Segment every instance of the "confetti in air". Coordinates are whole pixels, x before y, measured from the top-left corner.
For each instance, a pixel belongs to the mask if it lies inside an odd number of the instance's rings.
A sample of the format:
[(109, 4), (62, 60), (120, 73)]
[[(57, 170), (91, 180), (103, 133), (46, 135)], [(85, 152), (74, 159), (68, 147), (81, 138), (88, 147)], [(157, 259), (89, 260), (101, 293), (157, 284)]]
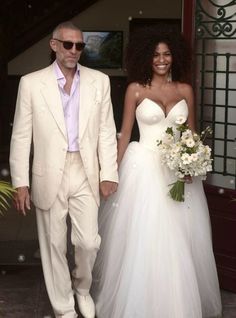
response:
[(5, 177), (9, 175), (9, 170), (4, 168), (4, 169), (1, 170), (1, 174), (4, 178)]
[(191, 193), (188, 191), (185, 196), (186, 198), (190, 198), (191, 197)]
[(117, 134), (117, 138), (120, 139), (122, 134), (120, 132), (118, 133)]
[(18, 255), (18, 261), (20, 262), (24, 262), (25, 260), (25, 256), (23, 254), (19, 254), (21, 255)]

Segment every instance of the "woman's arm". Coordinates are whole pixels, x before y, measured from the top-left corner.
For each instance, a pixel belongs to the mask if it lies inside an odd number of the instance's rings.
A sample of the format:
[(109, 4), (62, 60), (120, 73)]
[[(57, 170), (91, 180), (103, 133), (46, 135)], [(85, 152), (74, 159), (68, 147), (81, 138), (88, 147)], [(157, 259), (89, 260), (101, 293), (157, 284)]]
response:
[[(196, 131), (195, 126), (196, 128), (195, 119), (195, 114), (194, 99), (194, 95), (192, 87), (188, 84), (181, 84), (181, 92), (183, 95), (187, 103), (188, 107), (188, 116), (187, 123), (192, 132), (194, 132)], [(186, 183), (192, 183), (192, 177), (190, 176), (185, 176), (184, 179)]]
[(187, 103), (188, 107), (188, 112), (189, 112), (188, 116), (187, 123), (190, 129), (194, 132), (196, 131), (196, 123), (195, 121), (196, 119), (194, 103), (194, 94), (193, 90), (191, 86), (187, 84), (182, 84), (181, 86), (182, 93)]
[(131, 83), (128, 87), (126, 91), (124, 105), (123, 117), (121, 129), (118, 139), (118, 157), (117, 161), (119, 166), (122, 159), (126, 149), (129, 143), (135, 119), (135, 113), (137, 102), (137, 91), (138, 91), (136, 83)]

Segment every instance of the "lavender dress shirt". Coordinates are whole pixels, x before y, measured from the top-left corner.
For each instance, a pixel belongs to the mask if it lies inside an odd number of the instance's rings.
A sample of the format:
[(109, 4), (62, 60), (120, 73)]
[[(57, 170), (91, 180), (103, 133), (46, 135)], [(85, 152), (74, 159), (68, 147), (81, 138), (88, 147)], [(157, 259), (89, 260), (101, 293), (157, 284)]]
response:
[(74, 152), (79, 150), (78, 139), (78, 133), (79, 111), (79, 71), (78, 66), (75, 73), (72, 84), (70, 95), (68, 95), (64, 89), (66, 82), (65, 76), (63, 74), (56, 61), (54, 63), (54, 68), (60, 92), (63, 108), (66, 127), (67, 131), (68, 143), (68, 147), (67, 151)]

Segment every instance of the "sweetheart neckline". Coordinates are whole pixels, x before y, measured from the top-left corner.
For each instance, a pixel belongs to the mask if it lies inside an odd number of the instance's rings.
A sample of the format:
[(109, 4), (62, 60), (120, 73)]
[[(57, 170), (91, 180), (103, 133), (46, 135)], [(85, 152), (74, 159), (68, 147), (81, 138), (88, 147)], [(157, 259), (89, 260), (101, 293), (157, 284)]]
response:
[(164, 117), (167, 118), (171, 112), (180, 102), (185, 101), (185, 99), (184, 98), (178, 101), (170, 110), (167, 114), (165, 112), (163, 108), (157, 103), (151, 99), (147, 97), (145, 97), (139, 104), (136, 109), (137, 110), (140, 105), (145, 101), (143, 100), (148, 100), (150, 101), (159, 107), (163, 113)]

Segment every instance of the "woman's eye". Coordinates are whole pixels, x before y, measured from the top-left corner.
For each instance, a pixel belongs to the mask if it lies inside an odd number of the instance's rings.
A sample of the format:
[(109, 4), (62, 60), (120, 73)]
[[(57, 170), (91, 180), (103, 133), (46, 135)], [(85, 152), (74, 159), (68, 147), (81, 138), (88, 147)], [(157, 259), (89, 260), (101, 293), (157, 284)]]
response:
[(169, 52), (161, 54), (158, 53), (156, 53), (155, 52), (154, 57), (160, 57), (161, 55), (164, 56), (171, 56), (171, 53)]

